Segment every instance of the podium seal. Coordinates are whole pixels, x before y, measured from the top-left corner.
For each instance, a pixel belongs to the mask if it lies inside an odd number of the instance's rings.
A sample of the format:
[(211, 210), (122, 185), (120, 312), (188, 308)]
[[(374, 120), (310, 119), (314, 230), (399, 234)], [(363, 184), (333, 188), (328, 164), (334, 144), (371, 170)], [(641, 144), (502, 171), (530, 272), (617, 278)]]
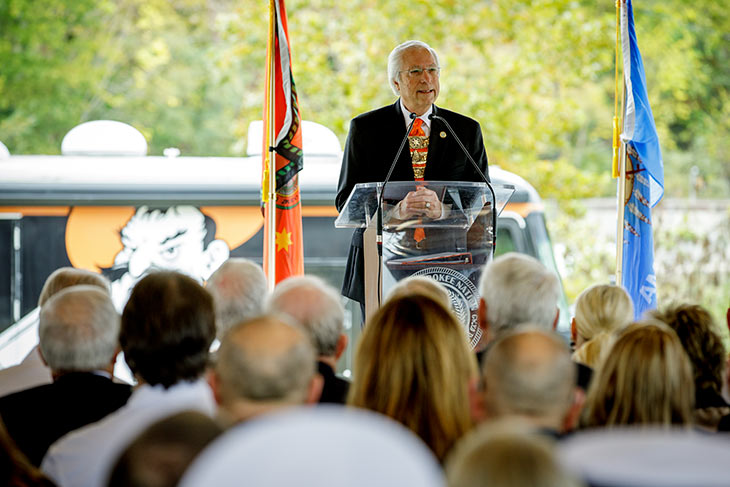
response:
[(479, 326), (478, 319), (479, 295), (476, 287), (469, 278), (458, 271), (447, 267), (434, 266), (417, 271), (412, 275), (424, 276), (430, 278), (443, 285), (448, 290), (452, 309), (463, 326), (467, 335), (471, 348), (474, 349), (482, 336), (482, 331)]

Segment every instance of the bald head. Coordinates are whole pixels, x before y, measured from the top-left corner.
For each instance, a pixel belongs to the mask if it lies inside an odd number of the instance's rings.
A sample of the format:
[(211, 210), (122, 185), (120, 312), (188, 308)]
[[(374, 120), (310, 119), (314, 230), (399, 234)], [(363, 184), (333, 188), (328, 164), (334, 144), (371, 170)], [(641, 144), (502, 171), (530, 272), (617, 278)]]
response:
[(560, 429), (564, 418), (573, 404), (575, 377), (575, 365), (571, 362), (569, 349), (563, 340), (554, 332), (542, 330), (533, 326), (525, 327), (506, 333), (496, 340), (488, 350), (483, 366), (483, 375), (485, 386), (485, 403), (489, 417), (519, 416), (524, 417), (542, 426)]
[(271, 313), (283, 313), (291, 317), (310, 333), (317, 348), (318, 355), (327, 357), (336, 355), (338, 351), (338, 344), (344, 331), (344, 309), (338, 292), (322, 280), (312, 276), (298, 276), (289, 278), (277, 285), (268, 302), (267, 311)]
[(120, 318), (106, 290), (94, 285), (75, 285), (57, 292), (45, 301), (40, 313), (39, 324), (40, 348), (44, 358), (54, 373), (76, 371), (89, 371), (107, 369), (117, 353), (120, 324)]
[(222, 341), (215, 367), (216, 385), (216, 395), (222, 407), (235, 407), (236, 402), (294, 404), (307, 402), (310, 383), (316, 372), (316, 352), (309, 336), (298, 326), (290, 324), (275, 316), (265, 315), (232, 327)]

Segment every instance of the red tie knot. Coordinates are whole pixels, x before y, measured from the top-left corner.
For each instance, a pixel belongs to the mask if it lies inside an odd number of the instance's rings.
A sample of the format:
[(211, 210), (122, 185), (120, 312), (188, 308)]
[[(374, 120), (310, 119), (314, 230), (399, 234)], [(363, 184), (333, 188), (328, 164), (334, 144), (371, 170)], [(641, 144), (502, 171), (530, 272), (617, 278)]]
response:
[(426, 135), (422, 128), (422, 124), (424, 123), (423, 119), (419, 118), (416, 118), (410, 133), (408, 134), (411, 136), (422, 136)]

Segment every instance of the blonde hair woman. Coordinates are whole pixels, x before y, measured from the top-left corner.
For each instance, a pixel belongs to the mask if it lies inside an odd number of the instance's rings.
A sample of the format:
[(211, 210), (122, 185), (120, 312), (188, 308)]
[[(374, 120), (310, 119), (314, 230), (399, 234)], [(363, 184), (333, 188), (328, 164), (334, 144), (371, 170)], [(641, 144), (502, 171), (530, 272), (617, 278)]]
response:
[(429, 297), (416, 295), (389, 299), (366, 324), (357, 349), (354, 364), (355, 377), (350, 390), (347, 404), (375, 411), (395, 419), (419, 435), (441, 462), (455, 442), (473, 426), (470, 404), (476, 389), (478, 373), (475, 355), (470, 351), (464, 330), (453, 314), (440, 303)]
[(598, 366), (605, 352), (612, 344), (615, 339), (614, 333), (629, 324), (633, 319), (633, 306), (630, 298), (623, 288), (612, 285), (594, 285), (583, 291), (577, 299), (575, 307), (575, 315), (572, 322), (573, 339), (575, 343), (575, 351), (573, 355), (573, 360), (594, 368)]
[(583, 425), (588, 427), (630, 425), (691, 425), (693, 420), (694, 396), (694, 384), (691, 364), (675, 332), (661, 322), (647, 321), (630, 325), (618, 337), (589, 388), (583, 414)]

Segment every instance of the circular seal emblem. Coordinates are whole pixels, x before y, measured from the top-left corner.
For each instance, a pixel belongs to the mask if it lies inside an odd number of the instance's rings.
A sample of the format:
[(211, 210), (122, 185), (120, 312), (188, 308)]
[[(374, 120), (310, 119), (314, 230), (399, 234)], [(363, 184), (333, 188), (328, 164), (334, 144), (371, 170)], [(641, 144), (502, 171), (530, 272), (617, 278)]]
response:
[(471, 348), (474, 349), (479, 342), (482, 335), (482, 331), (478, 323), (478, 312), (479, 300), (477, 288), (467, 277), (456, 270), (450, 268), (436, 266), (417, 271), (412, 275), (424, 276), (432, 279), (443, 285), (449, 293), (452, 309), (455, 313), (462, 324), (468, 337)]

